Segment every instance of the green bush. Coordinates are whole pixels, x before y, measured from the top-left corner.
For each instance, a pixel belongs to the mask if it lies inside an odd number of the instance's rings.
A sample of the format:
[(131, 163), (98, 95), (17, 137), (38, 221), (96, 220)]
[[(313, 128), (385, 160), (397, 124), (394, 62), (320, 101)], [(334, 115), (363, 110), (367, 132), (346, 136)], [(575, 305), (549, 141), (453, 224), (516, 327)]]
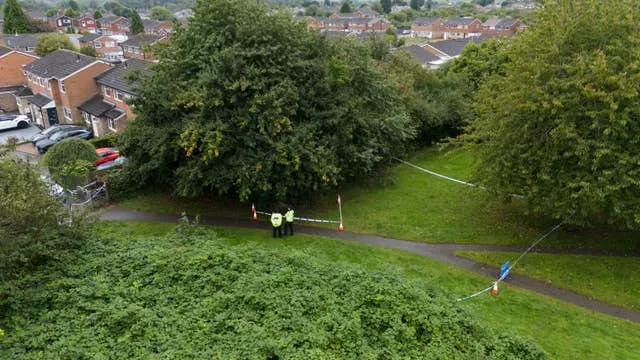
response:
[(110, 134), (98, 138), (94, 138), (88, 141), (90, 143), (96, 147), (94, 148), (112, 147), (116, 146), (117, 140), (117, 134)]
[(66, 188), (73, 188), (87, 182), (88, 177), (92, 168), (86, 166), (87, 163), (92, 165), (98, 157), (96, 153), (96, 148), (86, 140), (75, 138), (71, 138), (62, 141), (51, 148), (45, 155), (43, 159), (44, 165), (48, 166), (50, 170), (52, 179), (61, 185)]
[(302, 252), (283, 249), (277, 251), (256, 249), (254, 245), (229, 246), (215, 236), (215, 232), (183, 223), (179, 231), (165, 236), (131, 239), (89, 238), (75, 262), (46, 269), (36, 277), (25, 277), (21, 282), (22, 287), (0, 310), (10, 322), (0, 320), (0, 326), (7, 332), (0, 346), (0, 358), (10, 358), (16, 354), (26, 359), (54, 353), (61, 358), (81, 358), (90, 354), (94, 358), (330, 359), (542, 359), (546, 356), (534, 345), (509, 337), (500, 340), (483, 328), (453, 302), (407, 279), (394, 270), (372, 273), (359, 266), (320, 260)]
[[(0, 279), (5, 280), (12, 277), (16, 269), (26, 267), (31, 268), (42, 264), (52, 259), (60, 259), (74, 242), (79, 234), (77, 226), (69, 226), (64, 222), (68, 217), (68, 212), (63, 208), (61, 203), (49, 195), (46, 185), (40, 178), (40, 173), (38, 169), (24, 162), (15, 160), (0, 154)], [(0, 287), (0, 304), (4, 297)], [(5, 313), (0, 309), (0, 315)], [(4, 356), (0, 358), (11, 358)]]

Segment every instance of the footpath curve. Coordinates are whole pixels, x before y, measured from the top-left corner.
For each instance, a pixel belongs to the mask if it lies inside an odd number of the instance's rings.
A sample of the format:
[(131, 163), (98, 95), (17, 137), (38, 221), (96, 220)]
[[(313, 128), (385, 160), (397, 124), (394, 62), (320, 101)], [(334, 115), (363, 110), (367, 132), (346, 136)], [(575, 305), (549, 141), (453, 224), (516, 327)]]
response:
[[(500, 251), (517, 251), (515, 247), (474, 245), (440, 244), (431, 244), (392, 239), (373, 235), (348, 232), (339, 232), (331, 229), (305, 226), (296, 224), (296, 231), (300, 233), (322, 236), (337, 239), (357, 242), (407, 251), (465, 269), (495, 279), (499, 272), (498, 268), (477, 263), (471, 260), (454, 255), (454, 251), (461, 250), (477, 250)], [(538, 280), (523, 275), (511, 274), (506, 282), (511, 285), (529, 290), (597, 312), (613, 316), (640, 324), (640, 313), (593, 299), (569, 290), (559, 288)], [(104, 209), (100, 216), (100, 220), (125, 221), (161, 222), (177, 223), (180, 216), (175, 214), (166, 214), (146, 212), (119, 208)], [(267, 230), (264, 222), (253, 222), (248, 220), (211, 216), (200, 216), (200, 223), (206, 225)], [(566, 254), (571, 252), (559, 250)]]

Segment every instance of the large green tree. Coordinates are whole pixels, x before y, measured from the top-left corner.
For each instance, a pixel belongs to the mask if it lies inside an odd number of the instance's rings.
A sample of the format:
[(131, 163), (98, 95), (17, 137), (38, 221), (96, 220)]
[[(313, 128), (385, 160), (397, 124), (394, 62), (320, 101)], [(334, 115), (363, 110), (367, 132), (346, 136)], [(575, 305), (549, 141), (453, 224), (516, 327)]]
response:
[(172, 20), (175, 18), (171, 11), (164, 7), (160, 6), (153, 6), (155, 7), (151, 8), (150, 15), (150, 19), (163, 21), (166, 20)]
[(392, 1), (390, 0), (381, 0), (381, 5), (384, 13), (387, 14), (391, 12), (392, 6)]
[(533, 26), (512, 41), (504, 51), (510, 60), (503, 68), (504, 72), (482, 85), (476, 100), (478, 117), (470, 126), (471, 133), (467, 138), (481, 154), (478, 178), (491, 189), (507, 198), (510, 193), (523, 194), (532, 211), (582, 224), (605, 222), (629, 228), (640, 228), (640, 103), (637, 98), (640, 93), (640, 43), (639, 30), (640, 8), (634, 0), (567, 0), (546, 2)]
[(134, 10), (132, 10), (131, 19), (131, 30), (130, 28), (131, 33), (135, 35), (136, 34), (143, 33), (144, 31), (144, 25), (138, 13)]
[(6, 34), (25, 33), (29, 32), (29, 22), (27, 17), (17, 0), (6, 0), (3, 11), (4, 22), (3, 25), (3, 32)]
[(44, 56), (55, 51), (60, 49), (77, 50), (75, 46), (71, 41), (69, 37), (65, 34), (53, 33), (49, 33), (51, 34), (46, 34), (39, 37), (35, 50), (35, 53), (40, 56)]
[(189, 28), (179, 30), (167, 46), (156, 51), (163, 60), (154, 67), (156, 73), (143, 87), (135, 103), (139, 116), (128, 127), (120, 142), (130, 161), (130, 179), (140, 185), (156, 178), (175, 185), (179, 193), (191, 195), (207, 190), (235, 193), (243, 200), (255, 194), (281, 198), (305, 194), (339, 184), (348, 179), (370, 174), (383, 162), (402, 150), (405, 142), (413, 137), (413, 128), (393, 82), (376, 66), (367, 44), (347, 41), (328, 42), (294, 21), (287, 13), (269, 12), (263, 4), (231, 0), (215, 0), (196, 2), (196, 14), (190, 21)]

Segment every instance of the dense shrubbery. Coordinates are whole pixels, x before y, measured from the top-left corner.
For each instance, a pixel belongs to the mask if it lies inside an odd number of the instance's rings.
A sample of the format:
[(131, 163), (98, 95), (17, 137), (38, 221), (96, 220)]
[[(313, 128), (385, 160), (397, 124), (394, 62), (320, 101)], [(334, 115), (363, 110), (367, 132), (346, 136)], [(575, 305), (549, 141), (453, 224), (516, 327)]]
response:
[(114, 133), (95, 138), (89, 140), (89, 144), (90, 142), (95, 148), (112, 147), (116, 146), (118, 135)]
[(47, 152), (43, 158), (44, 165), (48, 166), (51, 173), (52, 179), (67, 189), (82, 185), (87, 183), (89, 175), (93, 168), (94, 163), (97, 158), (96, 148), (86, 140), (75, 138), (71, 138), (62, 141), (54, 146)]
[(0, 311), (4, 316), (0, 324), (5, 330), (5, 339), (0, 345), (0, 358), (39, 358), (43, 353), (54, 354), (62, 358), (92, 357), (117, 358), (152, 358), (303, 359), (332, 358), (348, 359), (435, 358), (538, 359), (546, 357), (535, 346), (510, 337), (497, 339), (477, 324), (452, 302), (396, 274), (371, 273), (355, 265), (330, 263), (299, 252), (267, 251), (244, 245), (232, 247), (225, 244), (210, 231), (183, 225), (179, 231), (167, 236), (132, 239), (91, 239), (75, 262), (45, 269), (37, 276), (25, 275), (20, 288), (11, 288), (10, 300), (3, 300)]
[[(80, 223), (68, 224), (62, 223), (69, 218), (68, 212), (63, 209), (62, 204), (50, 195), (45, 184), (40, 178), (39, 171), (28, 164), (11, 158), (0, 150), (0, 279), (6, 279), (12, 277), (17, 269), (25, 267), (35, 267), (43, 264), (52, 259), (60, 259), (65, 255), (66, 251), (81, 235), (81, 230), (77, 227)], [(0, 290), (0, 300), (5, 296)]]

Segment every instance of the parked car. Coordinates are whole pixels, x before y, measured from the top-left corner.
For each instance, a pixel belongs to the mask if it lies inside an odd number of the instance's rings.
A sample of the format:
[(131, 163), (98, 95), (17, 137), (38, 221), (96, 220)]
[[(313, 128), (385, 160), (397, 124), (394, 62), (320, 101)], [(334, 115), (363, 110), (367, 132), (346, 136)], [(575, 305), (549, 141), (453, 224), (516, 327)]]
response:
[(96, 149), (96, 152), (98, 156), (98, 158), (95, 162), (95, 166), (98, 166), (103, 164), (109, 162), (113, 161), (119, 157), (119, 153), (118, 149), (105, 147), (106, 148), (100, 148)]
[(49, 137), (36, 142), (35, 146), (39, 153), (43, 154), (50, 148), (57, 143), (65, 139), (70, 138), (79, 138), (87, 140), (93, 137), (92, 131), (83, 128), (81, 129), (75, 129), (67, 131), (60, 131), (54, 134)]
[(100, 171), (101, 170), (105, 170), (118, 166), (123, 165), (128, 160), (123, 156), (119, 156), (119, 157), (112, 161), (101, 164), (96, 167), (96, 170)]
[(29, 126), (30, 120), (27, 116), (23, 115), (11, 114), (0, 114), (0, 130), (10, 129), (17, 128), (26, 128)]
[(84, 127), (77, 125), (54, 125), (42, 131), (35, 135), (31, 138), (31, 142), (35, 145), (35, 143), (41, 140), (49, 137), (58, 132), (63, 131), (68, 131), (72, 130), (85, 129)]

